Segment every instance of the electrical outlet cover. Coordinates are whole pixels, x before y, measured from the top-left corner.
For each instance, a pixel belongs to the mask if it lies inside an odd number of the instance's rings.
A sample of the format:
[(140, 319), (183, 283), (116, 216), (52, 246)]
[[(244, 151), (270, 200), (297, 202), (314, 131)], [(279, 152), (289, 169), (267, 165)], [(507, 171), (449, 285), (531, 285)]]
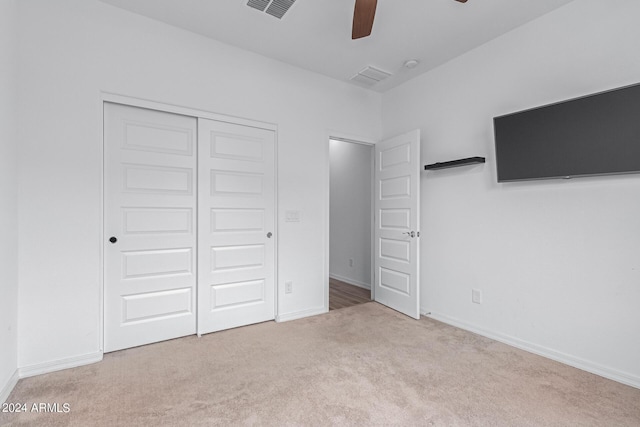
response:
[(477, 304), (481, 304), (482, 302), (482, 291), (477, 289), (472, 289), (472, 302)]

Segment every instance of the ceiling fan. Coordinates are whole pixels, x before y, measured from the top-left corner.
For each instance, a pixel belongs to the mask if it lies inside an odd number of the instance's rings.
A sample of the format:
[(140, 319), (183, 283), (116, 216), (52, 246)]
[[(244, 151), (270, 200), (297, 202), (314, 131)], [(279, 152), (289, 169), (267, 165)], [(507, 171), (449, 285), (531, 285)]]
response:
[[(369, 36), (372, 30), (375, 14), (377, 4), (377, 0), (356, 0), (353, 19), (352, 36), (353, 40)], [(465, 4), (467, 0), (454, 0)]]

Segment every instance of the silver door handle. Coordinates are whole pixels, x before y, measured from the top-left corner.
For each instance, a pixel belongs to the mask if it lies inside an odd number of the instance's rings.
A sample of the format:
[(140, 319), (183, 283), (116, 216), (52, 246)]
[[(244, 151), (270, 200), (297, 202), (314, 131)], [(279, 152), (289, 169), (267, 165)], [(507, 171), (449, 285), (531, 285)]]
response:
[(271, 233), (273, 232), (268, 232), (266, 236), (267, 238), (271, 238), (273, 234)]
[(413, 231), (409, 231), (411, 232), (404, 232), (401, 234), (407, 235), (412, 238), (416, 237), (415, 236), (415, 232)]

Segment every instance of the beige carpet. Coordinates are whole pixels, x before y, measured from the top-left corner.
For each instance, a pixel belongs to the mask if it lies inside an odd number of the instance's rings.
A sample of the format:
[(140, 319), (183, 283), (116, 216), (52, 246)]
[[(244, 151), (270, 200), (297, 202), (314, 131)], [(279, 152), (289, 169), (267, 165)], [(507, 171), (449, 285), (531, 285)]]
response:
[(208, 335), (201, 338), (190, 337), (108, 354), (101, 363), (21, 380), (7, 402), (69, 403), (70, 413), (0, 414), (0, 425), (154, 426), (163, 425), (325, 425), (524, 426), (640, 426), (640, 390), (617, 383), (425, 318), (415, 321), (372, 302), (314, 317), (280, 324), (271, 322)]

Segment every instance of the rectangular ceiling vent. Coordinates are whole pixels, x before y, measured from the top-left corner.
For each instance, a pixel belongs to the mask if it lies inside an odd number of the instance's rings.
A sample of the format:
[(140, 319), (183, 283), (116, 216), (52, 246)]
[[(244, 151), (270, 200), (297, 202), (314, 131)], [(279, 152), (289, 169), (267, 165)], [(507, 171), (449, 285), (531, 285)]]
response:
[(279, 19), (281, 19), (284, 15), (290, 8), (296, 0), (249, 0), (247, 5), (253, 8), (264, 12)]
[(367, 86), (373, 86), (379, 82), (391, 76), (391, 73), (386, 72), (370, 66), (368, 66), (352, 77), (350, 80), (363, 84)]

